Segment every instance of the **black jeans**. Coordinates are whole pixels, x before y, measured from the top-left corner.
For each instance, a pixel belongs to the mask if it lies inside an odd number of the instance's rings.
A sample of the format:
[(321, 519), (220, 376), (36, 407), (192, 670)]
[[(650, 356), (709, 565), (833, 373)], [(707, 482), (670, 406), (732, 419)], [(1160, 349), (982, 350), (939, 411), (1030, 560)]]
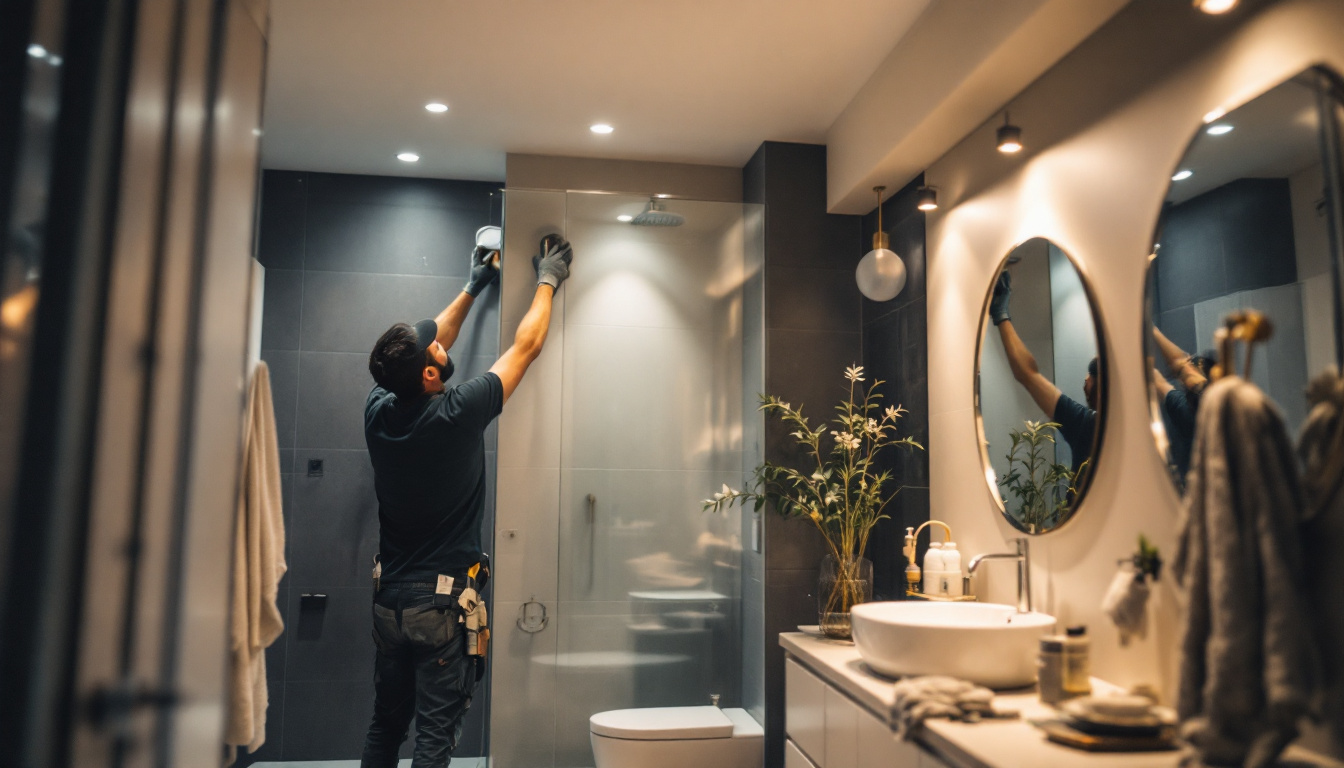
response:
[(373, 636), (376, 644), (374, 713), (364, 747), (361, 768), (396, 768), (399, 747), (407, 737), (410, 723), (414, 715), (417, 733), (412, 768), (442, 768), (448, 765), (459, 741), (475, 682), (475, 659), (465, 656), (465, 632), (454, 608), (433, 605), (433, 585), (385, 586), (376, 595), (373, 608)]

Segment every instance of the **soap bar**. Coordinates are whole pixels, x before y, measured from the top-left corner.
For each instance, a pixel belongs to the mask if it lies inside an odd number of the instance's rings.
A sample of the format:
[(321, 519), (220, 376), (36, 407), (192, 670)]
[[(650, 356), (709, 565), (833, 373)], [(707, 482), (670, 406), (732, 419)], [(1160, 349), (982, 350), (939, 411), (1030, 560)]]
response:
[(1091, 697), (1081, 700), (1092, 713), (1108, 717), (1141, 717), (1148, 714), (1153, 703), (1145, 697), (1130, 695), (1112, 695), (1114, 696)]

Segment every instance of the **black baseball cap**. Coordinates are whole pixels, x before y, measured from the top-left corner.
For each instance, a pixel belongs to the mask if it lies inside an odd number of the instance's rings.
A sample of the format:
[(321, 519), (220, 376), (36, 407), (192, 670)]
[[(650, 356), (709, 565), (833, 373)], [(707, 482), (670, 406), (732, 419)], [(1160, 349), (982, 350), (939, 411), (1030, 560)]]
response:
[(434, 319), (424, 319), (415, 323), (413, 327), (417, 338), (417, 349), (420, 353), (426, 351), (436, 339), (438, 331), (437, 324)]

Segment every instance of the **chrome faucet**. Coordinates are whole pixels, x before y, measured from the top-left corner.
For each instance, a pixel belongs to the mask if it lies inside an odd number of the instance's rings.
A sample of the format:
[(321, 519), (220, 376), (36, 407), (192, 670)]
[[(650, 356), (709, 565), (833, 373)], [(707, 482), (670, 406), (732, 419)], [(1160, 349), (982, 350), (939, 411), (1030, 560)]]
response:
[(1030, 577), (1030, 561), (1028, 540), (1024, 538), (1016, 538), (1016, 553), (990, 553), (977, 555), (969, 562), (968, 573), (973, 575), (983, 561), (993, 559), (1008, 559), (1017, 561), (1017, 585), (1018, 591), (1017, 610), (1020, 614), (1033, 611), (1032, 604)]

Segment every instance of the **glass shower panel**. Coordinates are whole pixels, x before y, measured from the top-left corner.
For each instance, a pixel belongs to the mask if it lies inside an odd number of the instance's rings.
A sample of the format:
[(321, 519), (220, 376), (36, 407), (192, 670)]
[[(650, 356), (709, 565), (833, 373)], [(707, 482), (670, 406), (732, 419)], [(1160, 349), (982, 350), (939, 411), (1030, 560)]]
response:
[(568, 192), (565, 207), (565, 230), (577, 256), (565, 289), (560, 398), (559, 527), (556, 674), (555, 766), (592, 766), (587, 719), (595, 712), (619, 708), (709, 704), (711, 694), (720, 695), (722, 706), (741, 706), (741, 524), (739, 511), (717, 515), (702, 512), (700, 502), (726, 483), (738, 487), (742, 479), (744, 208), (741, 204), (659, 200), (679, 226), (643, 226), (617, 217), (638, 217), (651, 200), (643, 197)]

